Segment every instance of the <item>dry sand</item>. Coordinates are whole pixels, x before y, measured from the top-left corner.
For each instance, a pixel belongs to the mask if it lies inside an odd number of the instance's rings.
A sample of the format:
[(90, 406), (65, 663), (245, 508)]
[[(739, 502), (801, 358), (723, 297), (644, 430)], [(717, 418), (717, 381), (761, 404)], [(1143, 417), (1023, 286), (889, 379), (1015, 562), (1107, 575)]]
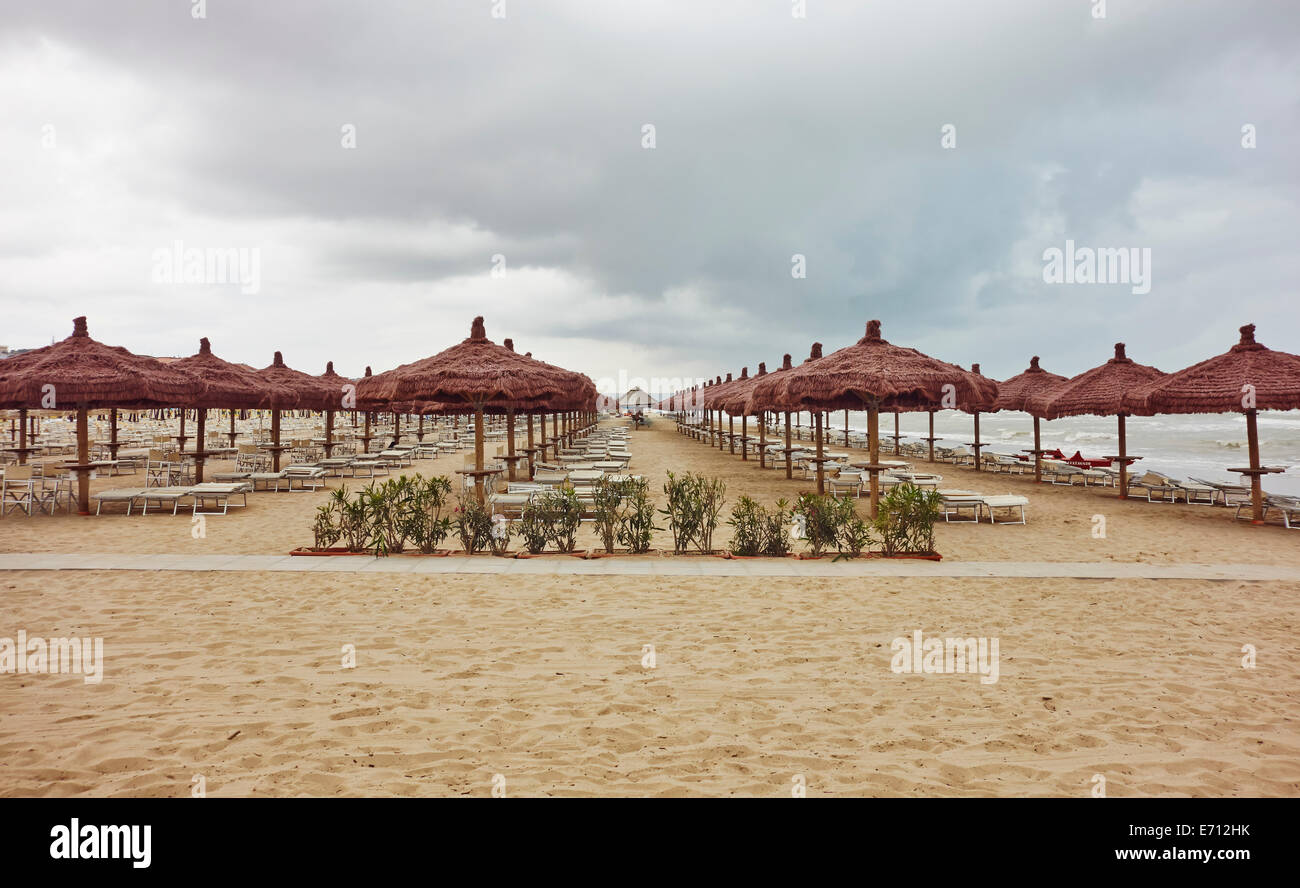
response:
[[(1300, 642), (1296, 584), (1244, 582), (1036, 580), (789, 580), (626, 578), (455, 576), (77, 571), (0, 573), (0, 635), (102, 636), (105, 644), (105, 679), (97, 685), (63, 675), (0, 675), (0, 795), (186, 795), (201, 774), (211, 795), (489, 795), (499, 773), (509, 795), (789, 795), (794, 775), (803, 775), (809, 795), (1087, 795), (1101, 773), (1109, 795), (1300, 795)], [(1029, 526), (940, 525), (938, 546), (947, 559), (1300, 563), (1300, 534), (1234, 523), (1225, 509), (1118, 502), (1111, 491), (1056, 488), (944, 467), (956, 485), (985, 492), (1026, 491), (1032, 500)], [(6, 517), (0, 522), (0, 551), (281, 553), (309, 542), (311, 513), (324, 494), (257, 493), (245, 513), (207, 520), (207, 539), (192, 540), (188, 516)], [(667, 467), (691, 468), (726, 478), (731, 502), (742, 491), (767, 502), (808, 488), (676, 435), (665, 424), (633, 436), (633, 470), (650, 476), (657, 491)], [(1000, 681), (986, 686), (973, 675), (899, 675), (890, 671), (891, 640), (919, 629), (928, 635), (999, 638)], [(1091, 539), (1091, 515), (1108, 516), (1108, 539)], [(1241, 668), (1244, 644), (1258, 648), (1258, 669)], [(419, 466), (443, 473), (460, 465), (460, 456)], [(340, 665), (345, 644), (356, 645), (356, 669)], [(655, 646), (656, 668), (642, 666), (643, 645)], [(133, 486), (130, 476), (95, 486)]]

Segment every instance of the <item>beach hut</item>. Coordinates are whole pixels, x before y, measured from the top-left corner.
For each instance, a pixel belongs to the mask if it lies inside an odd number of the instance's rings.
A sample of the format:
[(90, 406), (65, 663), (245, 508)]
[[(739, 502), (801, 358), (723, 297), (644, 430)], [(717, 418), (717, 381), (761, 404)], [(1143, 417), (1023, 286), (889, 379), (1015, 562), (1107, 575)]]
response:
[(1027, 370), (999, 384), (999, 393), (995, 406), (996, 410), (1021, 411), (1030, 413), (1033, 419), (1033, 453), (1036, 482), (1041, 482), (1041, 458), (1042, 452), (1040, 429), (1041, 414), (1031, 406), (1030, 402), (1033, 397), (1047, 398), (1069, 381), (1066, 377), (1043, 370), (1039, 365), (1039, 356), (1033, 356)]
[[(879, 499), (879, 410), (884, 409), (924, 409), (934, 406), (969, 410), (990, 408), (997, 398), (997, 385), (993, 380), (967, 372), (957, 366), (925, 355), (914, 349), (894, 345), (883, 339), (879, 320), (868, 321), (865, 334), (858, 342), (821, 359), (810, 359), (801, 366), (754, 386), (754, 402), (784, 410), (808, 409), (813, 410), (865, 409), (868, 415), (869, 462), (865, 468), (871, 475), (871, 515), (876, 516)], [(817, 415), (818, 460), (821, 460), (820, 419)], [(819, 470), (819, 493), (824, 489)]]
[(1027, 410), (1048, 419), (1079, 415), (1116, 416), (1118, 421), (1118, 454), (1107, 458), (1119, 464), (1119, 498), (1127, 498), (1128, 464), (1137, 459), (1127, 454), (1126, 419), (1132, 409), (1124, 403), (1127, 396), (1163, 378), (1165, 374), (1153, 367), (1139, 364), (1127, 357), (1125, 343), (1116, 343), (1113, 357), (1104, 364), (1073, 377), (1061, 386), (1029, 398)]
[(1288, 410), (1300, 408), (1300, 356), (1270, 349), (1255, 340), (1255, 324), (1239, 327), (1240, 341), (1222, 354), (1163, 377), (1132, 393), (1125, 400), (1126, 409), (1136, 415), (1242, 412), (1246, 420), (1249, 466), (1230, 470), (1249, 477), (1252, 496), (1252, 522), (1262, 523), (1264, 510), (1261, 476), (1281, 470), (1261, 466), (1257, 425), (1257, 410)]
[(88, 409), (111, 407), (166, 407), (186, 403), (200, 397), (206, 383), (201, 379), (151, 358), (135, 355), (123, 348), (105, 345), (89, 337), (86, 316), (75, 318), (73, 333), (64, 340), (6, 359), (0, 366), (0, 409), (76, 409), (77, 463), (69, 467), (77, 476), (77, 498), (79, 514), (89, 515), (89, 466)]

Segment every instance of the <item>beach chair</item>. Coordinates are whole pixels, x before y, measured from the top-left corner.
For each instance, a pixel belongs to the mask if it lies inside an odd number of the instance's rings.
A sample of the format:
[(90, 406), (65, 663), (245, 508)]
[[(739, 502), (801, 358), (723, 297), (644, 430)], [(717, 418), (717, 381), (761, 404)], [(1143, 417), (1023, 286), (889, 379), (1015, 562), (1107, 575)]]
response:
[[(1280, 513), (1284, 527), (1288, 529), (1300, 529), (1300, 498), (1283, 495), (1266, 495), (1265, 502), (1265, 517), (1270, 510), (1276, 510)], [(1239, 514), (1242, 506), (1238, 506)]]
[(37, 480), (33, 475), (33, 466), (12, 466), (5, 469), (3, 478), (0, 482), (0, 516), (15, 509), (20, 509), (30, 517), (33, 507), (37, 504), (35, 491)]
[(161, 506), (171, 503), (173, 507), (173, 515), (177, 515), (180, 500), (190, 495), (191, 490), (189, 486), (173, 486), (151, 487), (140, 490), (135, 498), (141, 502), (143, 515), (147, 515), (149, 503), (153, 502)]
[(299, 464), (287, 466), (281, 474), (287, 483), (287, 491), (294, 491), (294, 480), (299, 483), (298, 491), (318, 490), (325, 485), (325, 470), (316, 466)]
[(96, 515), (100, 514), (105, 503), (125, 503), (127, 507), (126, 515), (130, 515), (135, 501), (146, 492), (146, 488), (121, 488), (101, 491), (90, 496), (97, 501)]
[[(247, 507), (247, 494), (252, 488), (252, 483), (245, 481), (229, 483), (207, 482), (191, 487), (191, 494), (194, 500), (192, 514), (199, 514), (226, 515), (230, 506), (230, 498), (234, 496), (241, 496), (243, 500), (239, 507)], [(210, 510), (200, 511), (201, 506), (208, 501), (212, 501), (215, 505), (220, 507), (220, 511)]]
[[(1028, 498), (1019, 495), (1003, 494), (1005, 495), (986, 496), (982, 498), (982, 503), (989, 516), (991, 524), (1027, 524), (1025, 510), (1029, 502)], [(997, 510), (1018, 511), (1019, 520), (997, 520), (996, 514)]]
[(827, 480), (829, 491), (833, 496), (838, 496), (842, 493), (851, 493), (857, 498), (861, 497), (863, 486), (862, 472), (841, 470), (836, 475)]
[(1144, 491), (1147, 501), (1152, 502), (1175, 503), (1180, 490), (1179, 482), (1175, 479), (1156, 471), (1148, 470), (1142, 475), (1131, 478), (1128, 490), (1131, 495), (1141, 495)]
[[(941, 502), (941, 509), (945, 522), (978, 522), (981, 508), (983, 507), (983, 495), (974, 492), (962, 490), (940, 490)], [(963, 510), (971, 510), (972, 516), (969, 520), (960, 517)]]

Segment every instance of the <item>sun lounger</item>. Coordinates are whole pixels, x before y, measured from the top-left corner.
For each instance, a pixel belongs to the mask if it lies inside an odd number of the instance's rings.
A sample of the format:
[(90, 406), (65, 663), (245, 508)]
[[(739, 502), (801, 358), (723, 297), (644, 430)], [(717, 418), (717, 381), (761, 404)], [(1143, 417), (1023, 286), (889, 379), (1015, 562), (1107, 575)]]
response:
[(143, 489), (136, 498), (142, 503), (142, 514), (146, 515), (150, 501), (163, 506), (170, 502), (173, 507), (173, 515), (177, 514), (180, 500), (190, 495), (192, 487), (186, 486), (168, 486), (164, 487), (152, 487)]
[(1180, 490), (1179, 482), (1168, 476), (1156, 471), (1147, 471), (1143, 475), (1130, 479), (1129, 492), (1139, 495), (1144, 492), (1148, 502), (1161, 502), (1172, 503), (1177, 501), (1177, 496)]
[[(240, 507), (247, 507), (247, 493), (253, 488), (250, 482), (223, 483), (217, 482), (206, 482), (192, 487), (191, 494), (194, 500), (192, 514), (216, 514), (225, 515), (228, 511), (230, 498), (234, 496), (241, 496), (243, 501)], [(201, 506), (208, 500), (220, 507), (220, 511), (200, 511)]]
[[(1025, 508), (1029, 502), (1028, 497), (1007, 494), (1003, 495), (986, 496), (982, 498), (983, 506), (987, 511), (992, 524), (1026, 524)], [(995, 514), (997, 510), (1019, 510), (1019, 521), (1008, 520), (998, 521)]]
[[(1276, 510), (1280, 513), (1284, 527), (1288, 529), (1300, 529), (1300, 498), (1281, 495), (1266, 495), (1265, 506), (1265, 518), (1271, 510)], [(1241, 510), (1246, 504), (1238, 505), (1238, 517)]]
[(295, 480), (299, 482), (299, 491), (311, 490), (315, 491), (324, 486), (325, 470), (316, 466), (308, 465), (290, 465), (283, 470), (281, 474), (287, 483), (287, 490), (294, 491), (293, 484)]
[(126, 513), (128, 517), (136, 500), (146, 492), (146, 488), (121, 488), (101, 491), (90, 496), (97, 501), (96, 515), (101, 514), (102, 506), (106, 503), (124, 503), (128, 506)]
[[(940, 490), (941, 502), (941, 509), (945, 522), (978, 522), (981, 508), (983, 507), (983, 499), (981, 494), (963, 490)], [(960, 516), (961, 512), (966, 509), (972, 510), (972, 518), (963, 520)]]
[(841, 470), (836, 476), (828, 479), (829, 492), (837, 497), (841, 492), (850, 493), (860, 498), (863, 486), (863, 481), (861, 473)]

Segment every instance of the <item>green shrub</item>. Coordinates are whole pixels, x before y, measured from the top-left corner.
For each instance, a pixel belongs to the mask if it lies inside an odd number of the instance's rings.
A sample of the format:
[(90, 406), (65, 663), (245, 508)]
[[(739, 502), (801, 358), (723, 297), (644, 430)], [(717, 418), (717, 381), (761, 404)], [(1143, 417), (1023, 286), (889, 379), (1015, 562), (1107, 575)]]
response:
[(679, 477), (668, 471), (668, 481), (663, 489), (667, 495), (667, 508), (660, 511), (668, 517), (669, 528), (673, 535), (675, 552), (682, 553), (693, 543), (700, 552), (712, 551), (712, 539), (725, 499), (725, 483), (718, 479), (711, 479), (689, 472)]
[(593, 495), (596, 531), (607, 553), (612, 553), (618, 540), (620, 521), (620, 509), (624, 496), (623, 482), (616, 482), (603, 477), (596, 482)]
[(792, 515), (788, 501), (783, 498), (777, 501), (775, 512), (764, 514), (762, 524), (762, 537), (761, 550), (763, 555), (774, 557), (784, 557), (790, 552), (790, 529)]
[(472, 554), (481, 551), (489, 545), (492, 532), (492, 518), (485, 505), (478, 502), (477, 497), (471, 496), (460, 501), (453, 514), (452, 525), (466, 554)]
[(750, 497), (742, 495), (732, 510), (731, 517), (727, 524), (733, 528), (733, 533), (730, 548), (732, 554), (742, 556), (755, 556), (760, 554), (764, 548), (767, 514), (765, 509)]
[(885, 555), (929, 553), (934, 552), (934, 527), (941, 513), (942, 497), (935, 491), (922, 489), (908, 482), (893, 487), (880, 501), (877, 516), (873, 523), (882, 540), (882, 550)]
[(622, 482), (623, 490), (623, 506), (620, 513), (617, 540), (633, 554), (642, 554), (649, 550), (653, 532), (657, 529), (654, 523), (655, 510), (648, 495), (649, 483), (643, 477)]
[(539, 554), (544, 551), (551, 534), (550, 524), (546, 512), (537, 500), (541, 498), (535, 498), (524, 509), (516, 526), (516, 532), (523, 541), (525, 547), (530, 554)]
[(314, 544), (315, 549), (325, 549), (334, 545), (342, 536), (342, 530), (335, 518), (335, 508), (332, 501), (318, 508), (313, 526)]
[(870, 523), (857, 514), (854, 500), (847, 496), (839, 498), (836, 508), (836, 548), (842, 556), (859, 557), (871, 541)]
[(821, 555), (830, 546), (834, 545), (838, 534), (837, 513), (837, 505), (833, 496), (805, 493), (800, 495), (793, 511), (793, 516), (799, 527), (801, 536), (807, 543), (812, 555)]
[(547, 525), (549, 541), (554, 543), (560, 552), (568, 553), (575, 550), (577, 534), (581, 519), (581, 505), (575, 492), (571, 488), (550, 490), (533, 499)]
[(404, 526), (408, 538), (424, 554), (432, 554), (451, 531), (451, 519), (441, 513), (447, 504), (452, 487), (450, 480), (444, 476), (429, 477), (417, 476), (413, 484)]

